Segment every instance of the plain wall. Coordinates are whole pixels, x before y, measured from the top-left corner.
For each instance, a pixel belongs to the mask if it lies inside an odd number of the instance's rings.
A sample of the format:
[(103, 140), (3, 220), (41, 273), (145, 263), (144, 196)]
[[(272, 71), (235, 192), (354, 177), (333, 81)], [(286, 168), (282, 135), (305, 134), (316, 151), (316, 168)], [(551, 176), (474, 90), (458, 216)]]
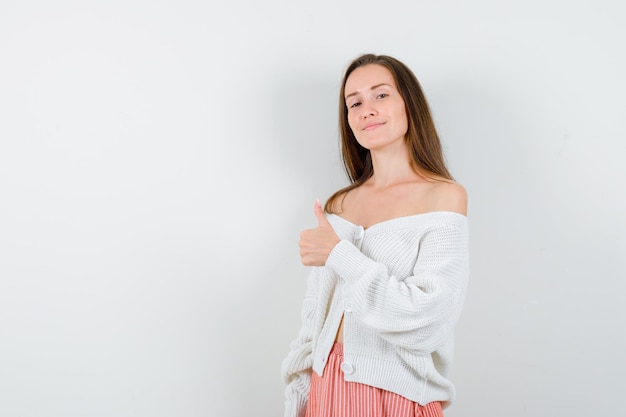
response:
[(296, 334), (307, 269), (300, 264), (297, 243), (300, 229), (315, 226), (312, 205), (346, 183), (338, 155), (337, 102), (341, 74), (350, 60), (364, 52), (391, 54), (408, 64), (418, 76), (430, 102), (452, 173), (469, 190), (472, 270), (469, 293), (458, 329), (454, 373), (458, 397), (445, 416), (557, 416), (618, 415), (624, 385), (626, 340), (626, 219), (626, 101), (625, 12), (621, 1), (341, 1), (300, 2), (279, 0), (212, 3), (204, 1), (72, 1), (0, 2), (0, 417), (134, 416), (277, 416), (283, 413), (283, 385), (278, 368)]

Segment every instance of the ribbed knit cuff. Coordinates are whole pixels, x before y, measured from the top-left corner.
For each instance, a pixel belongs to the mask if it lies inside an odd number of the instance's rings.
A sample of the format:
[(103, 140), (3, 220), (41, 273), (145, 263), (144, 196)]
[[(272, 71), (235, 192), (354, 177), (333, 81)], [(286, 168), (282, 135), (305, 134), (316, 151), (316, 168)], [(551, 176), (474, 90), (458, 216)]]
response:
[(308, 398), (299, 396), (285, 401), (285, 412), (284, 417), (304, 417), (305, 415)]
[(370, 271), (376, 263), (366, 256), (355, 246), (348, 240), (343, 239), (332, 250), (326, 262), (326, 266), (330, 268), (345, 280), (350, 281), (363, 276), (366, 271)]

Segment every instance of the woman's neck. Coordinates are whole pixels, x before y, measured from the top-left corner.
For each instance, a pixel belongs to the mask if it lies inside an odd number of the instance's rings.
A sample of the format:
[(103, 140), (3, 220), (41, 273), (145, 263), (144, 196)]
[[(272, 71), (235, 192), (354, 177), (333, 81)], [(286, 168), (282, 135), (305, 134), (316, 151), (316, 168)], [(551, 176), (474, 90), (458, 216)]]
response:
[(373, 171), (373, 175), (367, 181), (368, 185), (378, 189), (383, 189), (398, 184), (417, 181), (423, 177), (415, 172), (411, 164), (406, 146), (401, 148), (380, 150), (371, 153)]

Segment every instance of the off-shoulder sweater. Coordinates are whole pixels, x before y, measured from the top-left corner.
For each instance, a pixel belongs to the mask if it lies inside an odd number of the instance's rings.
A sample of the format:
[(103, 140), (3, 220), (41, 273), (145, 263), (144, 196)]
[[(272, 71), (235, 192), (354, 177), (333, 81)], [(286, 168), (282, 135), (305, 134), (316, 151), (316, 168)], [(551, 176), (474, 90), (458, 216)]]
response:
[(285, 417), (303, 417), (310, 389), (311, 371), (322, 376), (343, 315), (344, 318), (344, 362), (342, 366), (346, 381), (358, 382), (396, 393), (422, 405), (439, 400), (446, 406), (454, 399), (455, 388), (448, 378), (453, 356), (453, 331), (462, 310), (469, 274), (468, 219), (461, 214), (441, 211), (396, 218), (373, 225), (366, 229), (333, 214), (326, 216), (341, 240), (332, 250), (324, 267), (311, 267), (301, 311), (302, 324), (297, 338), (291, 343), (289, 353), (282, 363), (281, 371), (286, 384)]

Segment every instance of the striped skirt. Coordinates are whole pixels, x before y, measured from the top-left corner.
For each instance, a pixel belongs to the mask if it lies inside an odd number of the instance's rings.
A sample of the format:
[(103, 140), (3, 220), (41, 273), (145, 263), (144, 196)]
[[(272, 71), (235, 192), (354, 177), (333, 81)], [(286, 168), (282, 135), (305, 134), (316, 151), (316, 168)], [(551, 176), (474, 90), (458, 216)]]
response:
[(399, 395), (385, 390), (354, 382), (346, 382), (340, 367), (343, 360), (343, 344), (335, 343), (330, 353), (323, 377), (318, 376), (314, 371), (312, 374), (310, 394), (305, 416), (310, 417), (443, 417), (442, 408), (440, 402), (433, 402), (422, 406)]

